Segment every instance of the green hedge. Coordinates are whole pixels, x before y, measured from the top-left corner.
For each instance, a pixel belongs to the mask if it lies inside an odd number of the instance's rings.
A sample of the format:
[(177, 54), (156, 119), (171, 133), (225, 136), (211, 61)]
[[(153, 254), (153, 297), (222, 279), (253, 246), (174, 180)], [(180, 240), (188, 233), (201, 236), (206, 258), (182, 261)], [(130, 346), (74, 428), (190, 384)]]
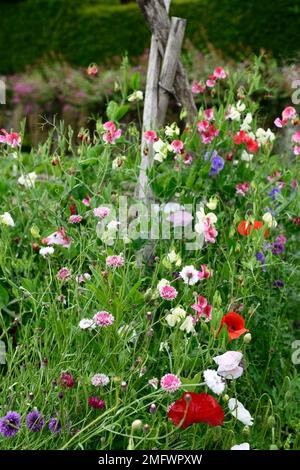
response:
[[(1, 56), (0, 61), (0, 73), (5, 74), (21, 70), (27, 65), (53, 52), (62, 54), (64, 58), (74, 64), (86, 66), (91, 62), (101, 62), (116, 55), (121, 55), (126, 51), (133, 56), (140, 55), (149, 44), (149, 33), (142, 16), (136, 4), (120, 5), (118, 1), (111, 0), (108, 6), (96, 0), (29, 0), (18, 3), (1, 4), (0, 33)], [(246, 52), (253, 51), (257, 53), (262, 48), (272, 51), (275, 57), (293, 58), (298, 52), (300, 48), (298, 39), (300, 27), (300, 6), (298, 0), (246, 0), (173, 0), (171, 11), (173, 15), (188, 18), (187, 35), (198, 48), (205, 51), (209, 44), (238, 59)]]

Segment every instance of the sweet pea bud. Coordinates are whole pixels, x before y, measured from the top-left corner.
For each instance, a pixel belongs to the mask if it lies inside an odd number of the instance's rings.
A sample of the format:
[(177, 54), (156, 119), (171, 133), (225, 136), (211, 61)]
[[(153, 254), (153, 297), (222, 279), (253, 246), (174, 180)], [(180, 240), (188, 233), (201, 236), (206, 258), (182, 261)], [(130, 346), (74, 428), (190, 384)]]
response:
[(273, 428), (275, 425), (275, 417), (273, 416), (269, 416), (267, 420), (267, 423), (268, 427)]
[(131, 426), (132, 432), (133, 432), (140, 429), (142, 426), (142, 421), (138, 419), (133, 421)]
[(229, 400), (229, 395), (228, 394), (224, 394), (222, 398), (222, 399), (224, 402), (228, 402)]
[(251, 333), (246, 333), (243, 339), (243, 340), (245, 344), (249, 344), (251, 342), (252, 338)]

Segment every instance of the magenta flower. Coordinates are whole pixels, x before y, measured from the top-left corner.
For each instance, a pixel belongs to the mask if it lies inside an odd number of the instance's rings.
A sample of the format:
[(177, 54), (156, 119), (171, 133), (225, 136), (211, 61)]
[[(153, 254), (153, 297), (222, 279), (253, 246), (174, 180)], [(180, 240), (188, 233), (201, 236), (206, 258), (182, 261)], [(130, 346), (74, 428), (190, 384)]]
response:
[(209, 121), (214, 120), (214, 113), (213, 108), (209, 108), (205, 110), (204, 110), (203, 114), (205, 119)]
[(106, 265), (110, 267), (121, 267), (123, 266), (125, 261), (123, 256), (119, 255), (111, 255), (113, 256), (108, 256), (106, 259)]
[(201, 264), (201, 271), (198, 272), (198, 275), (199, 279), (206, 279), (212, 276), (211, 272), (207, 269), (207, 266), (205, 264)]
[(176, 153), (182, 153), (184, 148), (183, 143), (181, 140), (173, 140), (171, 143), (171, 149)]
[(89, 406), (90, 406), (95, 409), (104, 409), (105, 407), (105, 401), (100, 398), (100, 397), (95, 396), (91, 396), (88, 398), (88, 402)]
[(209, 305), (206, 298), (200, 295), (198, 297), (197, 304), (194, 304), (190, 307), (197, 312), (197, 316), (200, 318), (204, 318), (206, 322), (210, 321), (212, 317), (212, 305)]
[(87, 193), (86, 197), (82, 200), (82, 202), (86, 207), (90, 207), (90, 202), (91, 198)]
[(14, 132), (8, 133), (5, 129), (1, 129), (2, 134), (4, 134), (5, 135), (0, 135), (0, 143), (3, 143), (8, 145), (14, 148), (21, 145), (21, 139), (19, 134)]
[(176, 298), (178, 294), (177, 290), (172, 286), (168, 285), (167, 285), (160, 287), (159, 291), (161, 298), (165, 299), (170, 301)]
[(71, 215), (69, 218), (69, 222), (73, 224), (77, 224), (81, 222), (82, 220), (82, 216), (75, 214), (76, 215)]
[(96, 324), (102, 327), (106, 327), (112, 325), (112, 324), (114, 321), (114, 316), (108, 312), (106, 311), (99, 311), (94, 315), (93, 319)]
[(158, 137), (156, 132), (152, 130), (151, 130), (144, 132), (144, 137), (147, 142), (150, 143), (154, 142), (154, 141), (158, 140)]
[(57, 279), (64, 281), (67, 281), (71, 279), (71, 271), (66, 267), (62, 267), (57, 274)]
[(53, 233), (47, 237), (43, 239), (42, 238), (42, 243), (47, 245), (50, 246), (54, 245), (58, 245), (62, 246), (66, 248), (69, 248), (71, 244), (71, 238), (67, 236), (63, 227), (56, 232)]
[(121, 137), (122, 133), (122, 130), (120, 129), (116, 129), (116, 126), (113, 121), (108, 121), (103, 124), (103, 128), (104, 128), (106, 132), (102, 135), (102, 137), (105, 143), (114, 144), (115, 144), (115, 140)]
[(236, 186), (236, 194), (238, 195), (245, 196), (248, 191), (250, 187), (249, 183), (247, 182), (243, 182), (245, 183), (238, 183)]
[(94, 216), (101, 218), (99, 219), (104, 219), (106, 217), (110, 214), (110, 209), (107, 207), (99, 206), (101, 207), (96, 208), (93, 210)]
[(213, 75), (217, 78), (219, 79), (223, 79), (227, 78), (227, 75), (223, 68), (221, 66), (217, 66), (219, 67), (215, 68)]
[(171, 392), (171, 393), (176, 391), (180, 388), (181, 384), (181, 380), (175, 375), (170, 373), (168, 373), (161, 378), (160, 384), (162, 388), (166, 391)]

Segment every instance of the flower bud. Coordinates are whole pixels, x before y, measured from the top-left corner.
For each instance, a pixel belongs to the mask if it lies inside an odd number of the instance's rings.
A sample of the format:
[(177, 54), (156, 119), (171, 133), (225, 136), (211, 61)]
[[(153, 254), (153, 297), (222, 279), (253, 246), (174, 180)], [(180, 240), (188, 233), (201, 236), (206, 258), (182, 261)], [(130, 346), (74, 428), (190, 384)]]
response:
[(273, 416), (269, 416), (267, 420), (267, 423), (268, 427), (273, 428), (275, 425), (275, 417)]
[(250, 432), (250, 430), (249, 426), (244, 426), (243, 431), (242, 429), (242, 433), (245, 438), (249, 436)]
[(252, 338), (251, 333), (246, 333), (244, 336), (243, 340), (245, 344), (249, 344), (251, 342)]
[(152, 403), (150, 406), (149, 410), (151, 414), (155, 414), (157, 412), (157, 408), (156, 404)]
[(138, 419), (133, 421), (131, 426), (132, 432), (133, 432), (140, 429), (142, 425), (142, 421)]

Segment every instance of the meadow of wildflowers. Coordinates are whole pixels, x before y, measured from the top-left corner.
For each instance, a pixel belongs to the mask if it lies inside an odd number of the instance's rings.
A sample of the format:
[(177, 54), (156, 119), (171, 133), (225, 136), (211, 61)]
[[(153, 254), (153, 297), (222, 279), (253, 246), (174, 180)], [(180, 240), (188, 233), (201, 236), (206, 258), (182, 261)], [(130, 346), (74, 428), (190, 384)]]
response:
[[(1, 198), (0, 229), (0, 449), (52, 449), (222, 449), (300, 449), (299, 385), (299, 304), (298, 283), (300, 207), (299, 188), (300, 124), (297, 107), (288, 102), (279, 116), (264, 116), (253, 97), (264, 85), (256, 68), (232, 72), (217, 66), (210, 74), (190, 85), (200, 107), (196, 123), (186, 123), (183, 109), (178, 122), (144, 133), (149, 152), (153, 150), (154, 161), (148, 175), (153, 196), (152, 207), (136, 199), (140, 160), (141, 122), (124, 122), (124, 117), (133, 109), (139, 117), (143, 96), (137, 73), (128, 83), (120, 83), (118, 97), (108, 103), (105, 115), (95, 123), (95, 134), (82, 130), (74, 143), (72, 131), (62, 132), (63, 126), (53, 127), (47, 140), (29, 153), (22, 152), (23, 134), (3, 129), (0, 136)], [(267, 120), (275, 123), (269, 129), (263, 125)], [(88, 74), (97, 75), (93, 65)], [(279, 146), (283, 138), (288, 145)]]

